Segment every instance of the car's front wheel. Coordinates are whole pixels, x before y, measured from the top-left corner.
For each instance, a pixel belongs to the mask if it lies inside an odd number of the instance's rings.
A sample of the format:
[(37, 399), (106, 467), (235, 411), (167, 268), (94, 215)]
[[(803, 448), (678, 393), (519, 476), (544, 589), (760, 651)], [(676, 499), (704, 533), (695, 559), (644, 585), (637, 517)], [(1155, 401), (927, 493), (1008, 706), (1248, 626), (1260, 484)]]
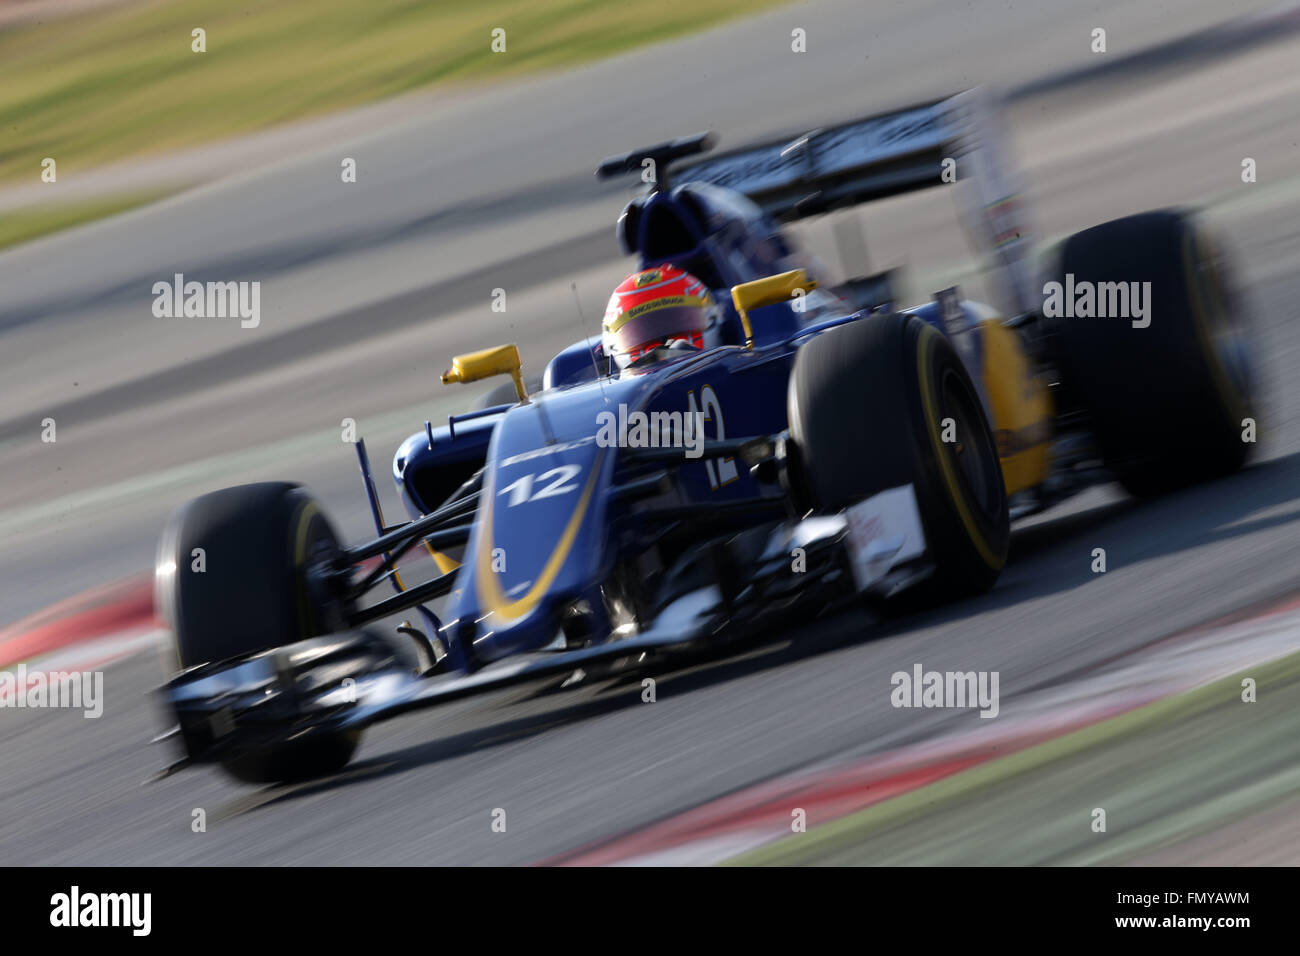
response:
[(1010, 537), (1007, 501), (996, 443), (975, 386), (951, 345), (935, 328), (917, 317), (898, 314), (871, 317), (827, 330), (799, 349), (789, 387), (788, 410), (793, 452), (792, 493), (811, 509), (837, 511), (886, 489), (913, 485), (935, 573), (926, 588), (939, 600), (984, 591), (995, 583), (1005, 563)]
[[(155, 600), (159, 615), (173, 635), (169, 668), (175, 671), (237, 659), (340, 629), (343, 623), (326, 603), (314, 597), (307, 574), (308, 567), (340, 549), (335, 532), (314, 500), (295, 484), (259, 483), (228, 488), (199, 497), (182, 506), (169, 518), (160, 543), (155, 574)], [(349, 761), (360, 740), (360, 731), (346, 731), (275, 745), (223, 761), (224, 768), (239, 780), (260, 783), (300, 779), (337, 771)]]

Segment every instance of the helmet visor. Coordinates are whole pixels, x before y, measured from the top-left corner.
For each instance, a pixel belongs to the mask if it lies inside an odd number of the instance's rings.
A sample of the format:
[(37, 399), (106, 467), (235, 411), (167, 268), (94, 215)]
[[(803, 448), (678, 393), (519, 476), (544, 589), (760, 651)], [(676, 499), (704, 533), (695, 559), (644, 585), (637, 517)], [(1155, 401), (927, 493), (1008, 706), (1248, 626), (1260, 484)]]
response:
[(665, 341), (676, 338), (693, 339), (705, 330), (708, 321), (704, 311), (700, 306), (683, 304), (661, 307), (628, 317), (615, 331), (609, 334), (613, 349), (618, 352), (631, 352), (648, 343)]

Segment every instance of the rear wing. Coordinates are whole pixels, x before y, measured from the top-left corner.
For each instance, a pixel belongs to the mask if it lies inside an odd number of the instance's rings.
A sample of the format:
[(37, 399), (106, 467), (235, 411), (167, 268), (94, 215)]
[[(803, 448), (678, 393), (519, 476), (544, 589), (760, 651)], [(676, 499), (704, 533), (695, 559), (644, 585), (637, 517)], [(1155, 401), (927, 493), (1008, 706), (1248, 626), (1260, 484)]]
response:
[(1000, 104), (986, 90), (972, 89), (955, 96), (708, 157), (677, 168), (672, 172), (675, 183), (703, 182), (743, 193), (777, 222), (785, 222), (931, 186), (959, 184), (955, 194), (960, 218), (975, 248), (991, 258), (996, 280), (1013, 311), (1028, 312), (1040, 305), (1031, 253), (1037, 237), (1030, 224), (1023, 178), (1014, 164)]
[(951, 155), (950, 145), (956, 137), (945, 117), (943, 100), (831, 127), (814, 130), (803, 135), (721, 153), (674, 170), (675, 182), (704, 182), (743, 193), (777, 221), (787, 221), (942, 183), (943, 160)]

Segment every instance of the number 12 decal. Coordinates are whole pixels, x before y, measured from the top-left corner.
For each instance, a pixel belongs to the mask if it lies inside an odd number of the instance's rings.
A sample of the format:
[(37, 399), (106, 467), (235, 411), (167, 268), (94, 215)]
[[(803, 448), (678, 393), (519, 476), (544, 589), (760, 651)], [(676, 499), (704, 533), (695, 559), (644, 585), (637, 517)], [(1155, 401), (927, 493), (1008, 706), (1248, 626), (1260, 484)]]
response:
[[(715, 391), (710, 385), (704, 385), (700, 392), (700, 401), (698, 405), (693, 391), (687, 391), (688, 413), (694, 416), (703, 406), (703, 420), (713, 422), (716, 427), (716, 439), (721, 440), (725, 438), (725, 428), (721, 406)], [(715, 460), (706, 460), (704, 464), (713, 490), (726, 485), (738, 478), (737, 467), (733, 458), (727, 457)]]
[[(539, 475), (527, 474), (499, 490), (498, 495), (509, 494), (508, 507), (513, 507), (531, 501), (568, 494), (577, 491), (580, 487), (573, 481), (581, 473), (581, 465), (563, 465), (544, 472)], [(533, 492), (534, 483), (541, 484), (549, 479), (554, 480)]]

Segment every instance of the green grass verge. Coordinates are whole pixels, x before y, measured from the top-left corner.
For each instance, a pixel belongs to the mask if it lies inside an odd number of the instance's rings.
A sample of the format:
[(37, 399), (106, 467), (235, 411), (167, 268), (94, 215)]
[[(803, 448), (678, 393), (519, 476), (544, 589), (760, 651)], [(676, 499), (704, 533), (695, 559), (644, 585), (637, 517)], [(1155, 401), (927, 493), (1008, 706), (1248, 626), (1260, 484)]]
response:
[(165, 196), (166, 191), (142, 194), (117, 195), (89, 201), (72, 203), (54, 203), (23, 207), (0, 214), (0, 250), (61, 230), (80, 225), (150, 203)]
[[(1167, 699), (968, 770), (733, 859), (732, 865), (1111, 865), (1183, 839), (1280, 800), (1300, 789), (1300, 657), (1299, 653)], [(1242, 677), (1257, 680), (1259, 700), (1251, 705), (1240, 701)], [(1106, 809), (1107, 832), (1092, 832), (1092, 809)]]
[[(348, 107), (449, 80), (490, 80), (597, 59), (632, 47), (689, 32), (775, 4), (779, 0), (660, 0), (654, 3), (601, 0), (192, 0), (183, 2), (136, 2), (0, 32), (0, 182), (38, 178), (43, 157), (54, 157), (61, 176), (122, 158), (192, 145)], [(191, 52), (191, 30), (206, 29), (206, 53)], [(493, 28), (506, 30), (506, 52), (490, 50)]]

